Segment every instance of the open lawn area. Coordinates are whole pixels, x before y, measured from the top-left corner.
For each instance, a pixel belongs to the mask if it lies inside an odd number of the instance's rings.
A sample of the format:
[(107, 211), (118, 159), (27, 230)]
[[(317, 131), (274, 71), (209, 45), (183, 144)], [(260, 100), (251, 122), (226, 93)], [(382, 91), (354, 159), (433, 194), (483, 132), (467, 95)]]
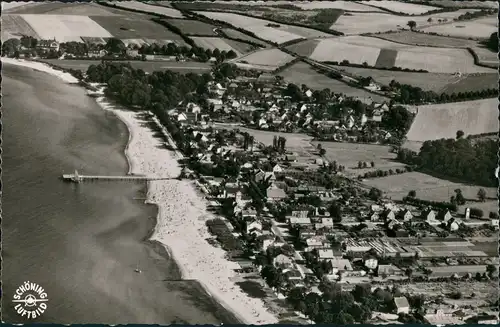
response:
[[(211, 68), (208, 63), (192, 62), (175, 62), (131, 61), (130, 62), (132, 66), (137, 69), (143, 69), (145, 72), (150, 73), (154, 71), (165, 70), (171, 70), (176, 72), (187, 73), (189, 72), (200, 73), (208, 72)], [(41, 61), (67, 69), (78, 69), (84, 72), (87, 70), (90, 65), (98, 65), (101, 60), (67, 60), (49, 59), (39, 60)], [(121, 61), (126, 63), (128, 61)]]
[(323, 74), (317, 72), (309, 65), (303, 62), (299, 62), (292, 65), (280, 73), (278, 74), (288, 81), (298, 85), (305, 84), (309, 87), (316, 90), (321, 90), (328, 87), (333, 93), (341, 93), (351, 97), (356, 97), (363, 102), (370, 103), (373, 101), (381, 102), (388, 101), (389, 99), (380, 95), (371, 93), (365, 90), (348, 85), (338, 80), (329, 77)]
[[(389, 146), (370, 144), (352, 143), (334, 142), (318, 142), (314, 141), (313, 144), (316, 148), (318, 143), (320, 143), (326, 151), (325, 156), (329, 162), (337, 161), (337, 164), (345, 166), (347, 175), (356, 176), (371, 171), (379, 169), (384, 170), (403, 168), (405, 165), (395, 160), (396, 156), (396, 153), (392, 153)], [(362, 169), (358, 169), (358, 161), (367, 162), (367, 163), (370, 168)], [(374, 169), (370, 167), (371, 160), (375, 163)]]
[[(388, 13), (368, 13), (358, 12), (345, 14), (338, 18), (336, 22), (330, 28), (344, 33), (348, 35), (367, 33), (372, 33), (392, 31), (396, 31), (403, 28), (408, 29), (407, 23), (410, 20), (416, 21), (417, 28), (436, 25), (443, 25), (446, 23), (439, 23), (438, 20), (446, 19), (447, 21), (451, 21), (455, 18), (467, 12), (473, 12), (477, 10), (471, 9), (468, 10), (462, 9), (453, 12), (449, 12), (420, 16), (414, 16), (410, 17), (406, 16), (400, 16)], [(429, 18), (431, 18), (432, 22), (428, 22)]]
[(185, 35), (206, 36), (218, 36), (214, 31), (215, 26), (207, 23), (196, 20), (190, 19), (167, 18), (165, 21), (174, 26), (180, 29)]
[[(455, 189), (461, 189), (463, 194), (466, 199), (477, 200), (477, 196), (478, 190), (482, 187), (458, 183), (438, 178), (419, 172), (408, 172), (402, 174), (370, 179), (365, 180), (363, 183), (371, 187), (377, 188), (384, 192), (384, 195), (395, 200), (399, 200), (408, 195), (409, 191), (416, 190), (416, 197), (420, 199), (434, 201), (449, 201)], [(496, 188), (485, 188), (488, 197), (496, 197)], [(472, 207), (476, 207), (476, 202), (473, 202)]]
[(462, 130), (465, 134), (465, 136), (486, 133), (498, 132), (499, 128), (498, 117), (498, 102), (497, 98), (481, 100), (418, 106), (418, 112), (406, 136), (409, 141), (417, 141), (434, 140), (444, 138), (455, 138), (457, 130)]
[(489, 38), (492, 33), (498, 30), (498, 19), (496, 15), (494, 16), (485, 17), (467, 21), (460, 21), (443, 24), (422, 28), (423, 31), (428, 32), (436, 33), (441, 35), (471, 38), (481, 38), (485, 39)]

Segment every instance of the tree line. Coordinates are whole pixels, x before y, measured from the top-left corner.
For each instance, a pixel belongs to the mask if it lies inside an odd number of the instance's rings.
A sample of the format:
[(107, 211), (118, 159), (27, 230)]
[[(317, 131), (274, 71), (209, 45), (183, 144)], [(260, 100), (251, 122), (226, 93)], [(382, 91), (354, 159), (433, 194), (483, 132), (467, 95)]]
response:
[(418, 154), (410, 150), (401, 148), (398, 152), (397, 159), (405, 164), (416, 166), (418, 169), (439, 174), (439, 175), (457, 178), (463, 181), (479, 185), (490, 187), (496, 187), (498, 183), (494, 173), (498, 163), (498, 142), (492, 139), (480, 140), (473, 140), (466, 138), (460, 138), (456, 139), (443, 139), (424, 142)]
[(393, 99), (397, 102), (403, 104), (410, 104), (415, 105), (429, 103), (442, 103), (474, 100), (488, 98), (497, 96), (499, 90), (495, 89), (488, 89), (477, 91), (473, 91), (453, 93), (450, 94), (444, 93), (439, 94), (433, 91), (426, 91), (421, 88), (406, 84), (402, 84), (392, 79), (388, 87), (382, 87), (382, 91), (391, 91), (396, 93)]

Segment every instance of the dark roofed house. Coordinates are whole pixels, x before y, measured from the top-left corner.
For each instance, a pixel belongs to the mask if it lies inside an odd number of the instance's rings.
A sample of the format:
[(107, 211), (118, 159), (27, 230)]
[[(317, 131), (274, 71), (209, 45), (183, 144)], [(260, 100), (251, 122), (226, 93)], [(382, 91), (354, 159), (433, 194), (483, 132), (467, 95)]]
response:
[(436, 215), (435, 211), (431, 209), (427, 209), (422, 212), (421, 217), (428, 222), (437, 220), (436, 219)]
[(399, 221), (411, 221), (411, 220), (413, 217), (412, 213), (407, 209), (399, 211), (396, 217)]
[(392, 210), (388, 209), (387, 209), (382, 212), (381, 217), (383, 220), (388, 221), (395, 220), (395, 214)]
[(437, 215), (436, 218), (436, 219), (444, 222), (448, 222), (451, 218), (452, 220), (452, 216), (449, 210), (440, 210)]

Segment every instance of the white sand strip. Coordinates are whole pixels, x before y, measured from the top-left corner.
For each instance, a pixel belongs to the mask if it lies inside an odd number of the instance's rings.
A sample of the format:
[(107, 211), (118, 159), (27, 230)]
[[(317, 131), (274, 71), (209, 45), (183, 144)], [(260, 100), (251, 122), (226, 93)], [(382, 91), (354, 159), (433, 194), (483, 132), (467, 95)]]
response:
[(79, 80), (70, 74), (53, 68), (46, 64), (38, 62), (20, 59), (16, 59), (12, 58), (2, 57), (1, 59), (2, 63), (20, 66), (31, 68), (35, 70), (47, 73), (57, 77), (68, 83), (79, 83)]
[[(234, 313), (244, 324), (273, 324), (278, 322), (278, 318), (268, 311), (262, 300), (252, 298), (245, 293), (236, 285), (230, 279), (236, 275), (234, 269), (239, 267), (237, 263), (225, 259), (225, 251), (210, 245), (205, 239), (211, 236), (205, 224), (206, 220), (213, 218), (213, 215), (206, 210), (207, 204), (204, 198), (198, 195), (191, 181), (168, 180), (148, 182), (148, 198), (147, 203), (156, 204), (158, 208), (157, 225), (151, 239), (158, 241), (164, 245), (177, 263), (181, 271), (183, 279), (193, 279), (199, 281), (206, 291), (228, 310)], [(127, 126), (129, 130), (129, 142), (125, 150), (129, 163), (131, 173), (159, 175), (176, 177), (180, 174), (181, 170), (174, 153), (163, 148), (164, 142), (154, 137), (153, 131), (146, 127), (135, 112), (114, 108), (102, 97), (97, 99), (98, 103), (106, 110), (114, 112)], [(69, 83), (76, 83), (79, 81), (68, 73), (62, 72), (42, 63), (15, 59), (2, 58), (2, 62), (36, 69), (58, 77)]]

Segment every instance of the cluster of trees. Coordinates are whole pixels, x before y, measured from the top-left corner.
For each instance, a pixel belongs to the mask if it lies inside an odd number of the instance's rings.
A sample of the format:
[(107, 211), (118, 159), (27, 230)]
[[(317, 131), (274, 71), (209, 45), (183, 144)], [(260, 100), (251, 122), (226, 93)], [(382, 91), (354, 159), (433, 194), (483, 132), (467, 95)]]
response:
[(143, 44), (138, 50), (139, 54), (144, 55), (155, 55), (178, 56), (182, 55), (188, 57), (195, 56), (199, 60), (203, 62), (208, 61), (211, 57), (215, 57), (217, 61), (221, 62), (227, 59), (233, 59), (237, 57), (237, 54), (232, 50), (228, 51), (216, 49), (213, 50), (209, 49), (203, 49), (199, 47), (195, 46), (190, 48), (186, 46), (178, 46), (172, 42), (166, 45), (161, 45), (154, 43), (149, 45)]
[(484, 44), (491, 50), (495, 52), (498, 52), (499, 47), (498, 46), (498, 32), (495, 32), (491, 34), (489, 38)]
[(449, 210), (455, 212), (458, 210), (457, 204), (454, 204), (446, 202), (431, 201), (419, 199), (409, 196), (403, 197), (403, 202), (413, 205), (420, 206), (428, 206), (436, 208)]
[(394, 170), (390, 169), (384, 171), (379, 169), (375, 171), (373, 171), (367, 172), (362, 175), (358, 175), (358, 179), (368, 178), (383, 177), (390, 176), (396, 174), (401, 174), (406, 172), (407, 171), (412, 171), (412, 170), (411, 166), (406, 169), (400, 169), (398, 168)]
[(383, 87), (382, 90), (396, 92), (394, 100), (402, 104), (408, 104), (437, 103), (441, 103), (463, 101), (467, 101), (492, 97), (496, 96), (498, 93), (498, 89), (487, 89), (479, 91), (474, 91), (454, 93), (449, 94), (445, 93), (439, 94), (433, 91), (426, 91), (421, 88), (406, 84), (402, 84), (392, 79), (388, 87)]
[(494, 139), (476, 140), (472, 140), (465, 138), (457, 139), (443, 139), (424, 142), (418, 154), (407, 149), (399, 149), (397, 159), (407, 164), (415, 166), (422, 170), (436, 173), (440, 175), (458, 178), (461, 180), (488, 187), (495, 187), (497, 184), (497, 180), (494, 174), (497, 164), (498, 143)]
[(388, 111), (384, 112), (381, 123), (381, 127), (389, 131), (396, 137), (400, 139), (404, 137), (411, 126), (415, 115), (402, 106), (392, 106)]

